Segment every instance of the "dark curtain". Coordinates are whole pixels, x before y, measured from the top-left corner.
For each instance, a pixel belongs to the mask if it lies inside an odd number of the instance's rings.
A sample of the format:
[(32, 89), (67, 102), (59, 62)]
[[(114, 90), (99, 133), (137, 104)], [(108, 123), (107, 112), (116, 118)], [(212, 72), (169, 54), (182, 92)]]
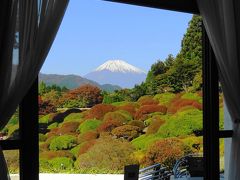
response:
[[(41, 68), (50, 49), (60, 25), (68, 3), (68, 0), (4, 0), (0, 2), (0, 70), (0, 123), (0, 128), (3, 128), (7, 123), (15, 111), (18, 105), (29, 89), (38, 75)], [(5, 180), (8, 179), (8, 174), (4, 159), (0, 149), (0, 173), (1, 180)]]
[(240, 163), (240, 0), (197, 0), (201, 15), (202, 15), (204, 24), (212, 46), (217, 59), (221, 83), (224, 95), (225, 101), (232, 119), (234, 132), (232, 140), (230, 160), (229, 163), (229, 180), (238, 180), (240, 177), (240, 173), (239, 169)]

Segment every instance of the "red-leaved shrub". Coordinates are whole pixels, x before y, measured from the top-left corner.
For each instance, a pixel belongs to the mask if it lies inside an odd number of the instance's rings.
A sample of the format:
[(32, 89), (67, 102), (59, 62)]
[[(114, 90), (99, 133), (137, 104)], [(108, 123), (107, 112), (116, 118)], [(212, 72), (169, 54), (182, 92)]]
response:
[(110, 132), (115, 128), (123, 125), (123, 122), (121, 120), (115, 119), (108, 119), (104, 121), (97, 129), (98, 132)]
[(191, 106), (200, 110), (202, 110), (202, 104), (196, 101), (197, 100), (183, 99), (179, 99), (175, 101), (171, 103), (171, 104), (168, 109), (168, 112), (173, 114), (176, 113), (176, 112), (184, 107), (189, 106)]
[(88, 132), (81, 134), (78, 136), (78, 143), (80, 144), (84, 142), (96, 139), (99, 137), (99, 133), (98, 133), (95, 131), (88, 131)]
[(136, 126), (128, 125), (124, 125), (119, 127), (118, 127), (112, 130), (112, 134), (116, 136), (118, 138), (123, 138), (128, 140), (132, 140), (132, 139), (137, 137), (139, 136), (140, 128)]
[(89, 110), (85, 117), (85, 119), (93, 119), (95, 118), (101, 120), (99, 119), (103, 119), (104, 115), (109, 112), (112, 112), (116, 110), (116, 107), (112, 105), (106, 104), (99, 104), (97, 105), (96, 105)]
[(148, 114), (156, 112), (159, 112), (163, 114), (166, 114), (167, 110), (167, 107), (162, 105), (143, 105), (145, 106), (141, 106), (138, 110), (135, 115), (135, 119), (141, 120), (145, 120), (146, 119)]
[(63, 123), (61, 127), (59, 127), (56, 133), (59, 135), (68, 134), (74, 134), (78, 128), (80, 123), (78, 122), (65, 122), (67, 123)]
[(40, 158), (43, 158), (48, 160), (58, 157), (67, 157), (72, 159), (73, 157), (72, 153), (68, 152), (70, 151), (62, 150), (58, 150), (60, 151), (46, 151), (39, 154)]
[(170, 139), (165, 139), (157, 141), (149, 147), (143, 159), (143, 164), (147, 166), (152, 165), (156, 163), (160, 163), (164, 165), (170, 169), (172, 168), (176, 161), (177, 160), (183, 156), (184, 156), (184, 143), (179, 140), (175, 138), (168, 138)]
[(156, 100), (152, 98), (154, 97), (148, 96), (143, 96), (138, 99), (138, 103), (142, 106), (147, 105), (157, 105), (159, 102)]
[(135, 105), (131, 104), (127, 104), (127, 105), (120, 106), (119, 105), (118, 110), (123, 110), (129, 112), (133, 117), (135, 115), (137, 108)]
[(80, 149), (78, 153), (78, 156), (87, 152), (96, 142), (96, 140), (90, 140), (92, 141), (84, 142)]

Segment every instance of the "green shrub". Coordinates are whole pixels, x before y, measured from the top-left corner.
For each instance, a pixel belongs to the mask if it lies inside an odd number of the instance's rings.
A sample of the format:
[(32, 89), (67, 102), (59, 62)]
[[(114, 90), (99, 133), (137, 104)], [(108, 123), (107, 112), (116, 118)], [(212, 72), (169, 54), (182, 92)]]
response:
[(77, 139), (76, 137), (69, 135), (64, 135), (56, 137), (55, 137), (51, 140), (50, 147), (49, 145), (50, 150), (63, 150), (70, 149), (76, 145)]
[(15, 174), (19, 173), (19, 150), (5, 150), (7, 151), (3, 151), (4, 156), (6, 161), (7, 166), (10, 173), (14, 173)]
[(48, 114), (48, 115), (43, 116), (40, 118), (39, 119), (39, 123), (41, 123), (48, 124), (51, 118), (52, 118), (52, 114)]
[(123, 106), (129, 103), (130, 102), (124, 101), (120, 101), (122, 102), (116, 102), (112, 103), (112, 105), (117, 106)]
[(135, 164), (136, 162), (133, 157), (132, 154), (134, 151), (134, 149), (129, 142), (114, 139), (110, 138), (102, 138), (98, 140), (97, 140), (95, 145), (85, 153), (79, 156), (76, 162), (75, 163), (75, 167), (79, 169), (86, 169), (93, 168), (102, 169), (117, 170), (121, 170), (123, 169), (125, 165)]
[(190, 109), (186, 111), (179, 112), (176, 114), (171, 116), (167, 122), (159, 128), (158, 133), (161, 137), (175, 137), (193, 134), (196, 131), (202, 130), (202, 111), (201, 111), (197, 109)]
[(82, 119), (83, 117), (84, 119), (84, 113), (72, 113), (70, 114), (64, 118), (64, 122), (74, 121), (78, 121)]
[(77, 158), (80, 150), (83, 145), (83, 144), (84, 143), (80, 144), (71, 149), (70, 152), (75, 156), (73, 157)]
[(16, 132), (19, 128), (19, 124), (15, 124), (17, 125), (12, 125), (8, 126), (8, 136), (13, 135), (15, 131)]
[(39, 133), (39, 142), (45, 142), (47, 138), (46, 135)]
[(172, 101), (175, 96), (175, 94), (167, 92), (167, 93), (158, 94), (154, 96), (154, 99), (160, 101), (158, 102), (162, 105), (167, 105)]
[(78, 128), (78, 132), (83, 133), (88, 132), (86, 131), (96, 130), (101, 124), (103, 122), (95, 119), (91, 119), (84, 121)]
[(182, 95), (181, 98), (184, 99), (194, 100), (200, 103), (202, 103), (202, 99), (203, 99), (201, 96), (200, 97), (198, 93), (186, 93)]
[(73, 166), (74, 163), (72, 159), (64, 157), (58, 157), (56, 158), (55, 158), (49, 161), (49, 162), (51, 165), (53, 169), (58, 170), (70, 170), (74, 167)]
[(219, 109), (219, 119), (220, 117), (219, 126), (220, 130), (223, 130), (224, 128), (224, 108), (223, 107)]
[(136, 149), (144, 150), (148, 148), (147, 147), (153, 143), (154, 142), (160, 139), (162, 139), (162, 137), (161, 137), (156, 134), (153, 134), (149, 135), (142, 135), (138, 137), (131, 141), (131, 142)]
[(54, 123), (52, 123), (52, 124), (48, 126), (49, 131), (50, 130), (54, 128), (57, 128), (58, 127), (58, 123), (56, 122)]

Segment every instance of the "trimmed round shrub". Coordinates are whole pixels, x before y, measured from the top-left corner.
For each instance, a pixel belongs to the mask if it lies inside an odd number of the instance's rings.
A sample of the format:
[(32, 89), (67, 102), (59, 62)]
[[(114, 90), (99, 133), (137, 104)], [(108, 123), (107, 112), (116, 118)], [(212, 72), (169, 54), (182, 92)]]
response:
[(200, 94), (198, 93), (186, 93), (182, 95), (181, 98), (183, 99), (194, 100), (200, 103), (202, 103), (202, 97), (198, 95)]
[(123, 122), (121, 120), (113, 119), (108, 119), (104, 121), (103, 122), (97, 129), (97, 131), (101, 133), (102, 132), (110, 132), (115, 128), (123, 125)]
[(124, 166), (137, 163), (134, 159), (132, 155), (135, 149), (132, 147), (130, 143), (125, 141), (113, 139), (111, 138), (104, 138), (97, 140), (95, 145), (85, 153), (79, 156), (76, 162), (75, 163), (75, 167), (78, 169), (88, 169), (95, 168), (99, 169), (118, 170), (123, 170)]
[(55, 158), (50, 160), (49, 162), (54, 170), (60, 171), (63, 170), (71, 170), (73, 168), (74, 162), (72, 159), (65, 157), (57, 157)]
[(120, 110), (113, 112), (109, 112), (106, 114), (105, 115), (103, 121), (113, 120), (117, 120), (122, 122), (125, 123), (126, 123), (132, 120), (132, 118), (130, 114), (126, 111)]
[(187, 137), (183, 139), (181, 139), (181, 140), (184, 144), (189, 150), (190, 152), (194, 153), (198, 153), (202, 151), (203, 149), (203, 138), (201, 137), (200, 137), (191, 136)]
[(64, 150), (59, 150), (61, 151), (48, 151), (42, 152), (39, 154), (39, 158), (41, 159), (45, 159), (50, 160), (57, 157), (65, 157), (73, 159), (71, 158), (73, 158), (73, 154), (68, 151)]
[(134, 104), (132, 103), (128, 103), (128, 104), (121, 106), (117, 107), (118, 110), (122, 110), (126, 111), (130, 113), (132, 117), (134, 116), (138, 107)]
[(76, 145), (77, 139), (76, 137), (69, 135), (61, 135), (63, 136), (54, 137), (51, 141), (49, 148), (51, 150), (55, 150), (53, 151), (60, 150), (65, 150), (70, 149)]
[(78, 156), (85, 153), (91, 148), (93, 147), (96, 142), (96, 140), (90, 140), (90, 141), (82, 143), (78, 153)]
[(144, 122), (142, 121), (137, 120), (133, 120), (129, 122), (128, 125), (136, 126), (140, 128), (141, 132), (145, 127)]
[(166, 106), (158, 105), (145, 105), (141, 107), (140, 107), (138, 111), (137, 111), (135, 115), (135, 119), (141, 120), (145, 120), (147, 118), (148, 114), (155, 113), (153, 112), (158, 112), (164, 115), (164, 113), (165, 115), (167, 111), (167, 107)]
[(202, 111), (201, 111), (197, 109), (189, 109), (189, 110), (178, 112), (177, 114), (170, 116), (168, 121), (159, 128), (158, 133), (160, 136), (165, 137), (175, 137), (189, 135), (193, 134), (194, 132), (202, 130), (202, 121), (203, 117), (202, 115)]
[(129, 140), (131, 140), (139, 136), (140, 132), (140, 128), (136, 126), (128, 125), (125, 125), (118, 127), (112, 130), (112, 134), (116, 136), (118, 138), (123, 138)]
[(152, 143), (158, 140), (162, 139), (162, 137), (161, 137), (156, 134), (152, 134), (148, 135), (142, 135), (138, 137), (131, 141), (132, 144), (136, 149), (143, 150), (145, 151)]
[(54, 123), (53, 123), (50, 125), (49, 125), (47, 129), (50, 130), (58, 127), (58, 123), (56, 122)]
[(96, 130), (101, 124), (103, 122), (95, 119), (88, 119), (90, 120), (86, 120), (81, 124), (80, 125), (78, 128), (78, 132), (83, 133), (88, 132), (86, 131)]
[(62, 124), (58, 129), (57, 134), (62, 135), (64, 134), (75, 133), (78, 128), (80, 123), (78, 122), (66, 122)]
[(154, 97), (147, 95), (145, 96), (143, 96), (139, 98), (137, 102), (142, 106), (145, 105), (157, 105), (159, 102), (156, 100), (152, 98)]
[(78, 121), (84, 118), (84, 113), (72, 113), (70, 114), (64, 118), (64, 122), (74, 121)]
[(153, 134), (157, 133), (159, 128), (165, 123), (165, 121), (161, 119), (162, 118), (158, 115), (155, 116), (151, 117), (153, 118), (150, 118), (151, 123), (150, 124), (147, 128), (146, 134)]
[(169, 139), (164, 139), (157, 141), (150, 146), (147, 151), (144, 158), (143, 163), (143, 164), (147, 166), (152, 165), (158, 163), (162, 164), (170, 169), (172, 169), (173, 166), (178, 159), (184, 156), (184, 144), (179, 140), (175, 138), (167, 138)]
[(170, 105), (168, 109), (168, 113), (172, 113), (173, 114), (177, 112), (177, 111), (182, 109), (183, 108), (187, 106), (191, 106), (197, 109), (202, 110), (202, 104), (196, 101), (197, 100), (183, 99), (179, 99), (177, 100)]
[(88, 112), (88, 113), (85, 118), (88, 119), (95, 119), (93, 118), (99, 119), (103, 119), (104, 115), (109, 112), (112, 112), (116, 110), (116, 107), (112, 105), (106, 104), (100, 104), (93, 106)]
[(175, 94), (167, 92), (165, 93), (155, 95), (153, 99), (158, 101), (161, 105), (164, 105), (168, 106), (171, 101), (175, 98)]
[(99, 133), (98, 133), (95, 131), (89, 131), (81, 134), (79, 134), (78, 138), (78, 142), (79, 144), (83, 142), (93, 140), (98, 138), (99, 137)]

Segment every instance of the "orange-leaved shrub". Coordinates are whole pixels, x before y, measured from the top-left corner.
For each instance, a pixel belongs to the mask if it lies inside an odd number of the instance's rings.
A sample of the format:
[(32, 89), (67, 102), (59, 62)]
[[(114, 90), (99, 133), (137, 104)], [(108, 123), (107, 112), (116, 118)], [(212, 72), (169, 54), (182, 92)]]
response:
[(49, 151), (41, 152), (39, 156), (41, 158), (49, 160), (57, 157), (67, 157), (72, 159), (73, 157), (72, 153), (68, 152), (70, 151), (62, 150), (58, 150), (60, 151)]
[(128, 112), (133, 116), (134, 116), (138, 107), (132, 103), (128, 103), (128, 104), (121, 106), (117, 107), (119, 111), (120, 110), (123, 110)]
[(192, 106), (192, 107), (197, 109), (202, 110), (202, 104), (196, 101), (197, 100), (183, 99), (179, 99), (175, 101), (171, 103), (171, 104), (168, 109), (168, 113), (172, 113), (172, 114), (176, 113), (176, 112), (184, 107), (188, 106)]
[(123, 125), (123, 122), (121, 120), (113, 119), (108, 119), (104, 121), (103, 122), (97, 129), (98, 132), (110, 132), (115, 128)]
[(80, 123), (78, 122), (66, 122), (62, 124), (61, 127), (58, 128), (57, 133), (58, 135), (69, 134), (75, 134), (75, 133), (78, 128)]
[(152, 144), (148, 149), (143, 160), (143, 164), (147, 166), (152, 165), (156, 163), (158, 163), (162, 164), (170, 169), (172, 169), (173, 166), (178, 159), (184, 156), (185, 152), (184, 153), (185, 146), (184, 148), (184, 143), (179, 140), (175, 138), (167, 138), (169, 139), (165, 139), (159, 140)]
[(78, 156), (85, 153), (92, 147), (93, 147), (96, 142), (96, 140), (90, 140), (90, 141), (82, 143), (81, 146), (80, 150), (79, 148)]
[(136, 126), (128, 125), (125, 125), (118, 127), (112, 130), (112, 134), (116, 136), (118, 138), (123, 138), (129, 140), (131, 140), (139, 136), (140, 134), (140, 128)]
[(143, 96), (139, 98), (137, 102), (142, 106), (147, 105), (157, 105), (159, 102), (156, 100), (152, 98), (154, 97), (150, 96)]
[(99, 137), (99, 133), (95, 131), (89, 131), (82, 134), (80, 134), (79, 133), (78, 138), (77, 140), (78, 144), (88, 141), (96, 139)]
[(95, 118), (100, 120), (103, 119), (104, 115), (109, 112), (112, 112), (116, 110), (116, 107), (112, 105), (106, 104), (100, 104), (93, 106), (88, 112), (85, 116), (85, 119), (93, 119)]
[(164, 115), (164, 113), (165, 115), (167, 111), (167, 107), (162, 105), (143, 105), (145, 106), (141, 106), (138, 110), (135, 115), (135, 119), (141, 120), (145, 120), (147, 118), (148, 114), (156, 112), (158, 112)]

